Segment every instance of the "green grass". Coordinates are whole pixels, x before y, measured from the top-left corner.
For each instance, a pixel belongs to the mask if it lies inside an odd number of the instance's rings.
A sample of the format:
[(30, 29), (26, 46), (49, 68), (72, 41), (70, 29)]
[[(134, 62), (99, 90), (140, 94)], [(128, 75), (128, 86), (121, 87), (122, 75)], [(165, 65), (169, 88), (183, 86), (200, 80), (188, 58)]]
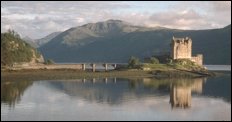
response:
[(69, 70), (29, 70), (11, 71), (5, 71), (1, 72), (1, 81), (16, 81), (19, 79), (30, 80), (28, 81), (35, 80), (48, 80), (52, 79), (53, 80), (58, 79), (62, 80), (63, 79), (73, 79), (92, 78), (102, 78), (109, 77), (107, 78), (114, 77), (126, 78), (129, 77), (151, 77), (153, 76), (151, 72), (147, 71), (138, 70), (130, 71), (117, 71), (99, 72), (94, 72), (77, 70), (73, 70), (67, 69)]
[(152, 70), (171, 70), (174, 69), (169, 66), (165, 64), (156, 64), (144, 63), (142, 67), (143, 68), (150, 68)]
[(195, 63), (188, 59), (176, 59), (171, 62), (173, 63), (170, 63), (166, 64), (170, 67), (177, 69), (185, 70), (194, 71), (206, 71), (206, 69), (203, 69), (205, 68)]

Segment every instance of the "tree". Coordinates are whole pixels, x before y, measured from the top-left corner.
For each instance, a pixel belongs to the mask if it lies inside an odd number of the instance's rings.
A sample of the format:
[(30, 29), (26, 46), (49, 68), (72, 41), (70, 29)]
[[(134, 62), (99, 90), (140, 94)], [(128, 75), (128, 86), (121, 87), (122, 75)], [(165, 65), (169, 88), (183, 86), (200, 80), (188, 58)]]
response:
[(151, 57), (150, 60), (151, 63), (154, 64), (159, 64), (159, 60), (157, 58), (153, 57)]
[(15, 31), (10, 29), (8, 29), (8, 33), (14, 37), (18, 39), (20, 39), (20, 35)]
[(51, 65), (49, 64), (54, 64), (55, 62), (51, 59), (49, 59), (45, 61), (44, 64)]
[(30, 62), (33, 57), (33, 50), (37, 50), (35, 49), (25, 42), (20, 38), (19, 34), (13, 30), (8, 30), (8, 32), (2, 33), (1, 34), (1, 65), (6, 66), (11, 66), (15, 63), (26, 62)]
[(140, 62), (139, 59), (133, 56), (131, 56), (128, 62), (128, 68), (137, 68), (135, 67), (139, 66)]

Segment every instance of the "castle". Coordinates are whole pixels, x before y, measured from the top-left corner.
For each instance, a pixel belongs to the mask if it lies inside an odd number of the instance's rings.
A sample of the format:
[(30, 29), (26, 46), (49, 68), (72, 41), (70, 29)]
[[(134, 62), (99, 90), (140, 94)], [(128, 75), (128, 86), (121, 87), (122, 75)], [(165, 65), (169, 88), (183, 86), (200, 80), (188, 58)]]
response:
[(170, 55), (172, 59), (188, 59), (194, 62), (199, 65), (203, 65), (203, 55), (201, 54), (197, 54), (196, 56), (192, 57), (192, 40), (189, 38), (188, 37), (184, 38), (177, 38), (173, 37), (171, 44), (171, 55)]

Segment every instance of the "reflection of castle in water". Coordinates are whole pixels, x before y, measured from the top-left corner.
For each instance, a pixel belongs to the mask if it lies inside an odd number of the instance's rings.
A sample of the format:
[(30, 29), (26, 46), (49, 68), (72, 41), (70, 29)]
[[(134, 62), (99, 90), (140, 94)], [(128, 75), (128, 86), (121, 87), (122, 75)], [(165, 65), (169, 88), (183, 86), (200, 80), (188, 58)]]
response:
[(192, 79), (191, 82), (187, 81), (182, 80), (184, 81), (179, 83), (173, 84), (171, 84), (170, 95), (170, 101), (172, 108), (175, 107), (187, 108), (191, 106), (191, 100), (192, 98), (191, 93), (194, 92), (198, 93), (202, 93), (203, 81), (204, 80), (206, 80), (202, 78), (198, 78), (196, 79)]
[[(98, 103), (119, 104), (129, 97), (135, 97), (134, 99), (145, 97), (151, 95), (165, 95), (169, 91), (170, 98), (170, 102), (172, 107), (177, 107), (186, 108), (191, 106), (191, 100), (192, 98), (191, 93), (193, 92), (198, 93), (202, 93), (203, 85), (204, 78), (190, 79), (156, 79), (148, 78), (138, 79), (104, 78), (94, 78), (92, 79), (84, 79), (76, 80), (73, 82), (61, 82), (63, 81), (50, 82), (54, 88), (59, 89), (73, 97), (75, 96), (79, 96), (87, 100), (92, 102), (97, 101)], [(117, 82), (118, 79), (121, 82)]]
[[(29, 82), (24, 81), (16, 82), (1, 82), (1, 102), (6, 103), (12, 106), (21, 100), (21, 97), (26, 89), (33, 85), (33, 86), (46, 86), (46, 88), (57, 90), (68, 95), (72, 97), (72, 98), (79, 97), (89, 102), (106, 103), (112, 105), (117, 105), (127, 101), (132, 100), (151, 98), (151, 96), (165, 96), (165, 98), (170, 96), (170, 103), (172, 107), (187, 108), (191, 106), (192, 93), (200, 93), (201, 95), (217, 97), (226, 98), (230, 103), (230, 94), (227, 96), (224, 95), (219, 88), (215, 89), (213, 93), (211, 90), (212, 86), (212, 82), (207, 82), (203, 88), (203, 83), (206, 79), (205, 78), (189, 79), (165, 79), (145, 78), (141, 79), (135, 78), (136, 79), (130, 78), (95, 78), (91, 79), (79, 79), (64, 81), (55, 80), (37, 82)], [(225, 90), (230, 92), (230, 86)], [(215, 82), (213, 86), (217, 85), (218, 82)], [(156, 97), (154, 97), (153, 101), (156, 101)], [(225, 80), (230, 81), (230, 78)], [(207, 90), (210, 91), (207, 94)]]

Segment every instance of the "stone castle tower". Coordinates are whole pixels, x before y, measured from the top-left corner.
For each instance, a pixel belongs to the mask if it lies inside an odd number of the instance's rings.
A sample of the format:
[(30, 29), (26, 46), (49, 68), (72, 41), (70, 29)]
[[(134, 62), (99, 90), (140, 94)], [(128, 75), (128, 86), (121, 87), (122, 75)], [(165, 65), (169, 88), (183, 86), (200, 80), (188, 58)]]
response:
[(173, 37), (171, 44), (171, 58), (174, 59), (189, 59), (194, 62), (200, 65), (204, 64), (203, 63), (203, 55), (201, 54), (197, 54), (197, 56), (192, 57), (192, 40), (189, 38), (188, 37), (184, 38), (177, 38)]
[(189, 38), (188, 37), (184, 38), (174, 38), (173, 36), (172, 43), (172, 50), (171, 57), (174, 59), (188, 58), (189, 60), (192, 56), (191, 54), (192, 52), (192, 40)]

